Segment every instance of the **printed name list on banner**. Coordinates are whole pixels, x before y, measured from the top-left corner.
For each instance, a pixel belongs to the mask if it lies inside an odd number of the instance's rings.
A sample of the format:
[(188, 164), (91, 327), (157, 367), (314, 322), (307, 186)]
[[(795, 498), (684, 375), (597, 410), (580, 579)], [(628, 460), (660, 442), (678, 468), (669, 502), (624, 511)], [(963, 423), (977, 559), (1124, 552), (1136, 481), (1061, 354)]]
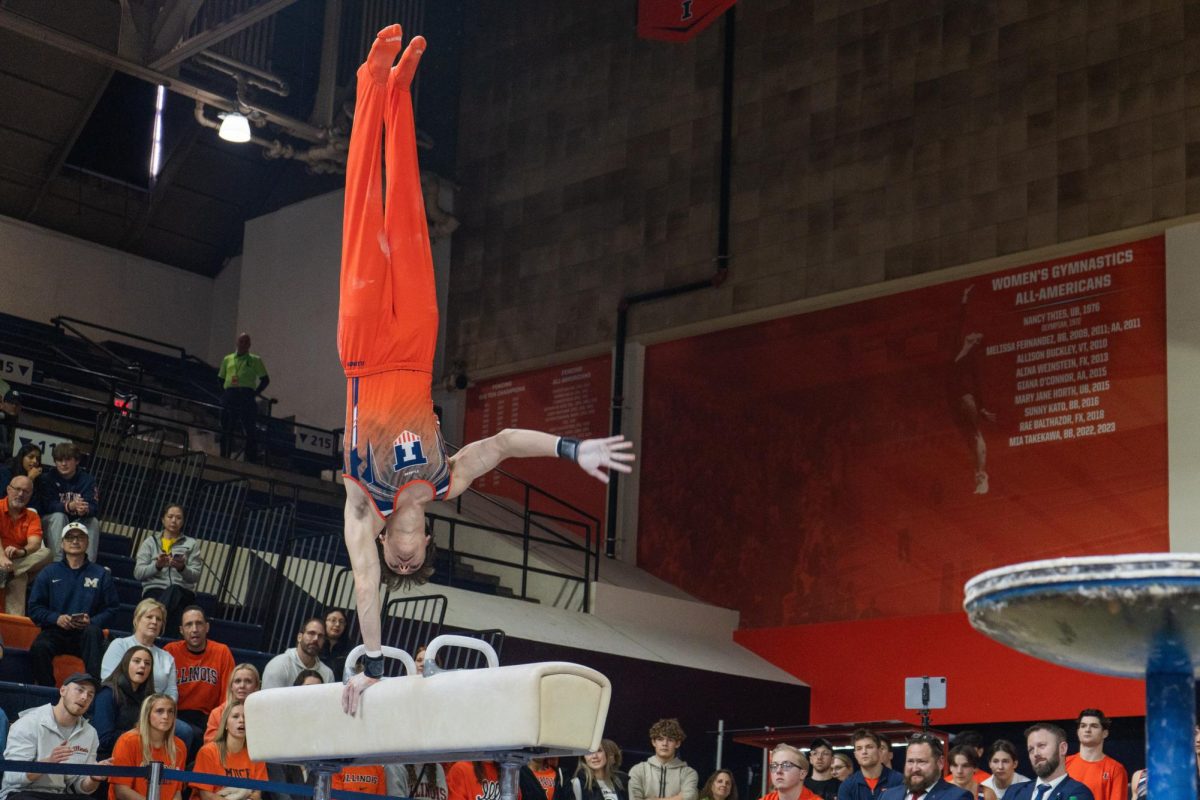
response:
[[(1162, 335), (1158, 325), (1142, 325), (1146, 305), (1138, 300), (1148, 276), (1147, 269), (1162, 264), (1161, 239), (1044, 263), (987, 278), (987, 288), (993, 295), (992, 310), (1009, 305), (1018, 324), (995, 326), (1008, 335), (983, 347), (993, 387), (998, 379), (1010, 381), (1006, 393), (1015, 413), (1005, 414), (1009, 448), (1062, 442), (1117, 433), (1129, 408), (1127, 403), (1110, 403), (1115, 382), (1140, 372), (1142, 363), (1131, 363)], [(970, 332), (964, 338), (964, 350), (970, 342)], [(970, 361), (970, 353), (959, 361)]]
[[(607, 435), (608, 417), (608, 398), (611, 380), (611, 357), (605, 356), (480, 383), (468, 390), (466, 417), (466, 440), (472, 441), (492, 435), (506, 428), (526, 428), (546, 431), (556, 435), (585, 439)], [(604, 486), (577, 469), (565, 470), (562, 464), (552, 460), (532, 459), (506, 462), (501, 469), (523, 478), (598, 517), (604, 516)], [(517, 500), (523, 499), (523, 489), (496, 471), (479, 479), (474, 485), (481, 490), (511, 497)]]

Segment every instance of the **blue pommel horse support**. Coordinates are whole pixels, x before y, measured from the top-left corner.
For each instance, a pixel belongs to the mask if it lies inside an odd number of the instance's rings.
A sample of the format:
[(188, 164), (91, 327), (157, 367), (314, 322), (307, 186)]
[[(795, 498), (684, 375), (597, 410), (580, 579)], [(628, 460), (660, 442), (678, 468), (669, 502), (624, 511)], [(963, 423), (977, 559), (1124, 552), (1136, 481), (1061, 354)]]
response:
[(1064, 666), (1111, 676), (1146, 679), (1146, 757), (1149, 796), (1155, 800), (1197, 800), (1196, 759), (1193, 744), (1195, 717), (1195, 675), (1200, 648), (1200, 554), (1135, 554), (1058, 559), (1030, 562), (984, 572), (966, 583), (964, 607), (972, 625), (986, 635), (1021, 652)]

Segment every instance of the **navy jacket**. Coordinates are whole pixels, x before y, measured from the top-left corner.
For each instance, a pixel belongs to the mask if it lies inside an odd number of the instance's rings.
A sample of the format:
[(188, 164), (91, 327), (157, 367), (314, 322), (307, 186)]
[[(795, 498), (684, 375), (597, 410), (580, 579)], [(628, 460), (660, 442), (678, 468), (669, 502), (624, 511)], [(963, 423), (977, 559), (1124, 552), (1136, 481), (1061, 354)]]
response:
[[(975, 800), (969, 792), (948, 782), (943, 779), (939, 779), (924, 796), (921, 800)], [(903, 800), (908, 792), (901, 780), (900, 785), (890, 788), (883, 793), (880, 800)]]
[(68, 499), (76, 495), (82, 497), (92, 508), (87, 516), (99, 516), (101, 511), (100, 499), (94, 476), (82, 468), (77, 468), (74, 476), (68, 480), (52, 468), (44, 471), (38, 482), (44, 484), (41, 490), (42, 496), (36, 508), (43, 517), (55, 513), (63, 513), (73, 520), (79, 516), (67, 512), (65, 505)]
[[(1055, 789), (1044, 796), (1041, 800), (1095, 800), (1092, 791), (1083, 783), (1067, 775)], [(1005, 800), (1033, 800), (1037, 779), (1011, 786), (1005, 796)]]
[(42, 628), (56, 627), (58, 617), (63, 614), (87, 613), (91, 619), (91, 624), (105, 629), (111, 624), (120, 605), (115, 583), (108, 570), (85, 559), (84, 564), (78, 569), (72, 569), (64, 558), (60, 561), (49, 564), (37, 575), (30, 593), (28, 605), (28, 617)]
[(838, 787), (838, 800), (881, 800), (881, 796), (886, 789), (899, 786), (903, 790), (903, 775), (884, 765), (873, 793), (866, 782), (861, 771), (856, 771)]

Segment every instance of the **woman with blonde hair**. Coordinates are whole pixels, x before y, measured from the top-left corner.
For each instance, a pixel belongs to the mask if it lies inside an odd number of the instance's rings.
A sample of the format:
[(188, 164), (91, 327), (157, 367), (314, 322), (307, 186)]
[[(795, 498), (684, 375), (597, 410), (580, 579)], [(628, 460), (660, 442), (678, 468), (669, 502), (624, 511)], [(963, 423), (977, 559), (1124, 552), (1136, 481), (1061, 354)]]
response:
[[(132, 767), (146, 766), (155, 760), (170, 768), (184, 770), (187, 752), (184, 742), (174, 734), (176, 703), (173, 697), (156, 692), (145, 699), (142, 706), (137, 728), (121, 735), (114, 746), (111, 766)], [(110, 777), (109, 800), (145, 800), (148, 793), (147, 779)], [(162, 800), (181, 800), (182, 782), (163, 780), (159, 793)]]
[(834, 752), (831, 769), (835, 778), (836, 779), (843, 782), (851, 776), (855, 770), (854, 764), (850, 755), (844, 752)]
[(574, 776), (570, 783), (575, 800), (625, 800), (627, 796), (624, 784), (623, 775), (619, 770), (623, 755), (618, 745), (610, 739), (603, 739), (599, 750), (587, 754), (580, 759)]
[(169, 695), (173, 699), (178, 700), (175, 660), (171, 655), (154, 643), (163, 632), (166, 619), (166, 609), (159, 601), (148, 598), (142, 600), (135, 608), (133, 619), (133, 635), (113, 640), (105, 652), (102, 662), (100, 680), (104, 680), (118, 668), (126, 651), (137, 644), (151, 651), (153, 659), (152, 684), (156, 691)]
[(218, 706), (210, 713), (204, 737), (204, 743), (214, 742), (221, 727), (221, 718), (227, 706), (234, 701), (243, 702), (252, 693), (258, 691), (261, 687), (261, 677), (257, 667), (249, 663), (241, 663), (236, 666), (232, 672), (227, 688), (225, 702)]
[[(213, 742), (205, 743), (196, 755), (193, 772), (215, 775), (243, 777), (264, 781), (268, 779), (266, 763), (251, 760), (246, 747), (244, 707), (243, 701), (236, 699), (227, 704), (221, 716), (220, 731)], [(190, 787), (199, 792), (200, 800), (261, 800), (261, 791), (242, 788), (223, 787), (219, 784), (213, 785), (204, 785), (193, 782)]]

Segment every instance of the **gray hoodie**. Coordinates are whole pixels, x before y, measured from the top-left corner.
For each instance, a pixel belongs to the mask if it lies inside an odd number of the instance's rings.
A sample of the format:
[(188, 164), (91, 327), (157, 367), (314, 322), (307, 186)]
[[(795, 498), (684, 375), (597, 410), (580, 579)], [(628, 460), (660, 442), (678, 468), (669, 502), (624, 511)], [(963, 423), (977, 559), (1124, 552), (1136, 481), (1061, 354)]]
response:
[(681, 794), (684, 800), (698, 800), (698, 774), (677, 756), (664, 765), (654, 756), (637, 764), (630, 770), (628, 791), (630, 800), (647, 800), (651, 798), (665, 798)]
[[(70, 764), (95, 764), (99, 738), (87, 719), (80, 718), (65, 740), (53, 715), (53, 706), (49, 704), (25, 712), (10, 728), (4, 753), (4, 759), (15, 761), (45, 761), (56, 747), (64, 743), (72, 744), (74, 752), (66, 761)], [(87, 776), (42, 774), (36, 781), (30, 782), (25, 772), (6, 771), (0, 786), (0, 800), (15, 792), (25, 790), (82, 794), (80, 784)]]
[(195, 592), (201, 573), (203, 563), (197, 540), (185, 534), (173, 542), (171, 555), (178, 553), (185, 556), (185, 563), (182, 571), (169, 566), (159, 570), (155, 564), (156, 557), (162, 552), (162, 532), (149, 535), (144, 539), (139, 547), (133, 572), (135, 578), (143, 583), (143, 590), (151, 588), (165, 589), (173, 585)]
[[(261, 688), (266, 689), (292, 686), (294, 681), (301, 671), (308, 669), (299, 658), (297, 648), (293, 647), (269, 661), (262, 674)], [(327, 683), (337, 682), (331, 669), (318, 659), (315, 666), (310, 668), (319, 672)]]

